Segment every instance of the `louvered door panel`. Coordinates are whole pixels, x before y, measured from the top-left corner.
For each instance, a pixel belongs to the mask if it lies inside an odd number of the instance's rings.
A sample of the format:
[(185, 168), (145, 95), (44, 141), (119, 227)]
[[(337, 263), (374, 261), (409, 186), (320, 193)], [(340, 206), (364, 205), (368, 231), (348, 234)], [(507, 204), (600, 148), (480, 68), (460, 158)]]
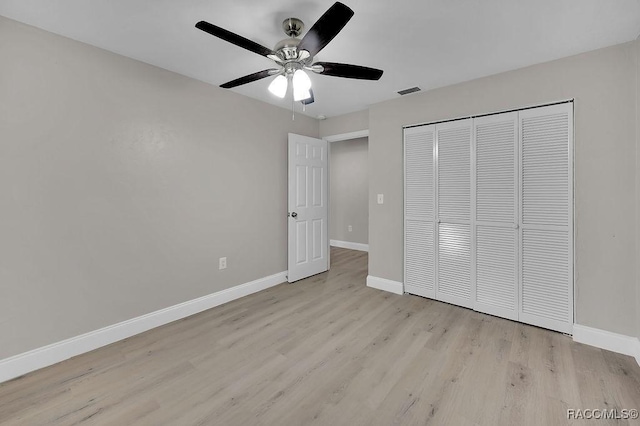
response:
[(462, 120), (437, 125), (438, 163), (438, 216), (441, 221), (463, 221), (468, 223), (470, 216), (470, 166), (471, 132), (470, 120)]
[(433, 298), (435, 294), (435, 268), (434, 245), (434, 227), (433, 222), (429, 222), (412, 220), (406, 220), (405, 227), (405, 291), (412, 294)]
[(518, 314), (517, 292), (518, 288), (516, 230), (512, 228), (483, 226), (477, 228), (476, 243), (476, 297), (474, 309), (483, 312), (511, 319), (518, 319)]
[(408, 128), (405, 135), (405, 213), (407, 217), (433, 220), (434, 212), (434, 185), (433, 162), (434, 130), (432, 126), (419, 127), (420, 132)]
[(567, 288), (569, 277), (567, 262), (569, 254), (567, 231), (559, 231), (524, 229), (522, 237), (522, 281), (523, 285), (522, 304), (522, 313), (530, 317), (541, 318), (566, 323), (571, 320), (570, 309), (571, 305)]
[(573, 252), (572, 195), (572, 104), (562, 104), (548, 107), (537, 108), (520, 112), (519, 118), (521, 153), (520, 159), (521, 175), (521, 251), (520, 255), (521, 303), (519, 316), (521, 321), (567, 333), (572, 333), (573, 315)]
[(476, 221), (504, 223), (510, 226), (516, 222), (516, 205), (517, 201), (516, 192), (516, 169), (517, 131), (517, 113), (508, 113), (474, 119), (476, 157)]
[(439, 124), (436, 125), (437, 181), (437, 244), (438, 250), (436, 254), (437, 270), (436, 299), (472, 308), (471, 255), (471, 127), (472, 121), (468, 119)]
[(567, 226), (569, 218), (569, 150), (568, 142), (569, 130), (569, 111), (558, 111), (545, 115), (529, 117), (525, 115), (521, 120), (522, 148), (522, 224), (554, 225)]
[(511, 319), (518, 319), (518, 287), (517, 204), (517, 182), (518, 116), (515, 112), (476, 118), (474, 122), (475, 174), (475, 279), (475, 310)]
[(466, 307), (472, 307), (471, 296), (471, 260), (470, 225), (452, 224), (447, 224), (441, 223), (439, 226), (438, 277), (438, 285), (436, 295), (436, 299)]
[(405, 175), (405, 223), (404, 290), (410, 293), (433, 298), (435, 294), (435, 260), (434, 229), (435, 225), (434, 166), (434, 154), (435, 126), (421, 126), (404, 130)]

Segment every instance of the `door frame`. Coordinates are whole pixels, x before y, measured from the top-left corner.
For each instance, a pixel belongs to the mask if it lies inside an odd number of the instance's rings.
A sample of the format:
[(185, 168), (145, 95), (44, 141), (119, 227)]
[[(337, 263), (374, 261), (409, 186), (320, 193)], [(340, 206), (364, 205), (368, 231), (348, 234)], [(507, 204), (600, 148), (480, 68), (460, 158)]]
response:
[(328, 209), (327, 230), (327, 249), (329, 266), (329, 270), (331, 266), (330, 243), (331, 216), (331, 187), (330, 183), (331, 165), (331, 143), (367, 137), (369, 137), (369, 129), (362, 130), (345, 133), (326, 136), (319, 138), (328, 142), (327, 162), (328, 166), (327, 205)]

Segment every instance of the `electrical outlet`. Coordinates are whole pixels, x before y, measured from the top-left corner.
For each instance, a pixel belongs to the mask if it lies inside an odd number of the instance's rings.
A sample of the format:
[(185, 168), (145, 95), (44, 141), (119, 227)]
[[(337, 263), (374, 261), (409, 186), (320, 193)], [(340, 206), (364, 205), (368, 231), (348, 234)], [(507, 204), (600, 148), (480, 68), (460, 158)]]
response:
[(352, 232), (353, 230), (353, 229), (352, 225), (348, 225), (348, 232)]
[(227, 259), (226, 257), (223, 257), (219, 258), (219, 268), (220, 270), (228, 268), (227, 267)]
[(384, 195), (382, 194), (377, 194), (377, 203), (379, 204), (383, 204), (384, 202)]

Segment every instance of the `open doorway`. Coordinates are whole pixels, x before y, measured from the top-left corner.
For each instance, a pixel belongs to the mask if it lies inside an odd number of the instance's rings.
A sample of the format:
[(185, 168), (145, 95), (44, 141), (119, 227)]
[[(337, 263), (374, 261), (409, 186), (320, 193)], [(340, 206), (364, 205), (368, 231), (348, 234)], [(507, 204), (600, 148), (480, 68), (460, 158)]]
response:
[[(330, 141), (329, 148), (330, 153), (329, 170), (329, 239), (333, 252), (337, 248), (368, 252), (369, 205), (368, 200), (369, 188), (368, 165), (368, 134), (361, 134), (354, 137)], [(352, 134), (344, 136), (355, 136)]]

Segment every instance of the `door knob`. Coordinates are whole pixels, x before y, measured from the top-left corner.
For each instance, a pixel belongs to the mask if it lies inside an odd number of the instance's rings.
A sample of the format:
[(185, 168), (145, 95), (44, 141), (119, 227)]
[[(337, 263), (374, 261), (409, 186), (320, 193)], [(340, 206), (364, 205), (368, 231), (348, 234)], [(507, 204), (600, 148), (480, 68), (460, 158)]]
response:
[(297, 213), (296, 212), (292, 212), (291, 215), (291, 217), (295, 218), (296, 216), (297, 218)]

